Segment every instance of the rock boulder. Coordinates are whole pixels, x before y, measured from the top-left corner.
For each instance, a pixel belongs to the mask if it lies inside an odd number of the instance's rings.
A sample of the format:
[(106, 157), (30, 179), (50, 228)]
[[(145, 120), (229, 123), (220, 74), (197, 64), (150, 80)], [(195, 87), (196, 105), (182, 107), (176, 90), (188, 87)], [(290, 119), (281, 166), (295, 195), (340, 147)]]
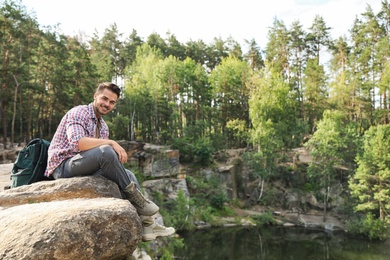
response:
[(129, 202), (121, 199), (107, 198), (101, 199), (78, 199), (22, 205), (13, 207), (0, 211), (0, 258), (5, 259), (90, 259), (123, 259), (131, 255), (136, 248), (142, 236), (142, 227), (138, 215)]
[(0, 259), (127, 259), (131, 257), (142, 237), (142, 225), (136, 210), (129, 201), (121, 199), (121, 194), (116, 184), (104, 178), (92, 176), (39, 182), (0, 192)]

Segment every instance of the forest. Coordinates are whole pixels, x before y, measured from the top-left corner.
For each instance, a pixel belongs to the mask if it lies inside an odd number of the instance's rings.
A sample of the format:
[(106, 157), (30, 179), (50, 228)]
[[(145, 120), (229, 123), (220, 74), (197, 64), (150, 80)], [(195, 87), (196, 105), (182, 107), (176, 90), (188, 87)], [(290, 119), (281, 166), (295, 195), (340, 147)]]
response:
[(305, 146), (316, 161), (307, 169), (321, 188), (327, 189), (334, 184), (339, 168), (345, 169), (348, 178), (347, 187), (352, 198), (353, 211), (361, 213), (356, 225), (357, 233), (365, 233), (373, 238), (388, 239), (390, 224), (390, 96), (390, 3), (384, 0), (378, 13), (374, 12), (368, 3), (364, 13), (357, 14), (352, 26), (345, 36), (335, 39), (331, 39), (331, 29), (322, 17), (317, 15), (309, 28), (303, 28), (299, 20), (289, 25), (275, 18), (269, 32), (266, 46), (259, 46), (254, 39), (245, 40), (245, 46), (241, 46), (234, 38), (222, 39), (216, 37), (210, 44), (198, 39), (183, 43), (178, 41), (174, 34), (169, 32), (164, 37), (154, 32), (143, 39), (134, 28), (128, 35), (119, 31), (114, 23), (100, 35), (63, 35), (57, 26), (40, 25), (19, 1), (5, 0), (0, 5), (0, 37), (1, 45), (0, 140), (4, 145), (25, 142), (37, 137), (51, 139), (63, 115), (75, 105), (92, 103), (95, 89), (99, 82), (112, 81), (122, 88), (122, 95), (114, 111), (104, 119), (109, 123), (111, 138), (171, 145), (180, 150), (181, 162), (194, 162), (207, 165), (213, 152), (223, 149), (251, 147), (257, 151), (249, 159), (256, 164), (257, 176), (265, 180), (270, 177), (286, 152), (292, 148)]

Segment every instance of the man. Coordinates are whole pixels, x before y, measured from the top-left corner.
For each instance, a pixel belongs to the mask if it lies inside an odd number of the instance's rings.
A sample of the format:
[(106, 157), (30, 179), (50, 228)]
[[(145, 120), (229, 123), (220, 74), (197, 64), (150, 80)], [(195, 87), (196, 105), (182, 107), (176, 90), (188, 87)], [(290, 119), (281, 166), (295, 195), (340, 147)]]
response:
[(94, 95), (94, 101), (88, 105), (80, 105), (69, 110), (62, 119), (51, 142), (48, 152), (48, 162), (45, 176), (51, 176), (55, 179), (62, 178), (68, 178), (77, 176), (100, 175), (115, 182), (119, 186), (124, 198), (129, 200), (137, 210), (143, 224), (144, 233), (142, 239), (144, 241), (149, 241), (161, 236), (168, 236), (175, 233), (175, 229), (171, 227), (165, 227), (157, 224), (151, 216), (158, 212), (159, 207), (151, 201), (147, 199), (142, 195), (140, 186), (134, 174), (130, 171), (124, 168), (123, 163), (127, 162), (128, 157), (126, 151), (115, 141), (109, 139), (109, 129), (102, 117), (113, 110), (120, 96), (120, 88), (115, 84), (108, 82), (99, 84)]

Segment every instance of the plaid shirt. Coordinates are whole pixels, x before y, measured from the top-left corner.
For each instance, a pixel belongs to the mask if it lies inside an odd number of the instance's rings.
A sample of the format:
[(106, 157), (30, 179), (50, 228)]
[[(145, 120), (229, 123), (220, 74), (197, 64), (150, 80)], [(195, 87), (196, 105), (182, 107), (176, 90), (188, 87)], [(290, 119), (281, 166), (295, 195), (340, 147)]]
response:
[[(88, 105), (80, 105), (69, 110), (62, 119), (50, 144), (48, 152), (48, 162), (45, 174), (46, 176), (50, 176), (57, 167), (65, 160), (72, 157), (81, 152), (78, 146), (78, 141), (83, 137), (95, 137), (95, 132), (97, 124), (97, 119), (93, 107), (93, 102)], [(100, 139), (108, 139), (109, 133), (108, 127), (105, 121), (101, 117)]]

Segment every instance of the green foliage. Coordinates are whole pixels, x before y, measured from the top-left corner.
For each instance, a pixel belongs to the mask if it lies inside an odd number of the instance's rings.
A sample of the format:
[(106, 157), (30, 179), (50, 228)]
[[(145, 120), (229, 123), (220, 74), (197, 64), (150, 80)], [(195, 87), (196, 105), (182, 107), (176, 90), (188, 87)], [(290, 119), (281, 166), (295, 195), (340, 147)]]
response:
[(195, 213), (194, 211), (194, 216), (196, 220), (202, 220), (208, 222), (213, 221), (215, 216), (231, 216), (235, 214), (225, 203), (229, 201), (225, 192), (220, 186), (220, 182), (218, 178), (214, 175), (207, 177), (197, 173), (195, 177), (187, 176), (187, 183), (188, 187), (191, 192), (191, 197), (193, 198)]
[(169, 239), (171, 240), (164, 245), (166, 246), (160, 247), (159, 248), (159, 255), (161, 255), (162, 256), (158, 259), (165, 260), (172, 260), (176, 259), (175, 255), (174, 254), (175, 250), (182, 248), (185, 246), (183, 239)]
[(252, 218), (255, 222), (256, 224), (261, 226), (264, 225), (269, 225), (276, 224), (276, 221), (272, 213), (273, 212), (264, 212), (266, 213), (255, 215), (253, 215)]
[(233, 119), (228, 121), (226, 126), (227, 128), (232, 130), (233, 131), (233, 135), (236, 139), (237, 137), (237, 141), (240, 145), (238, 146), (241, 147), (246, 144), (249, 140), (249, 130), (246, 125), (246, 121), (237, 119)]
[(326, 110), (323, 115), (323, 119), (317, 123), (317, 130), (305, 145), (305, 147), (309, 150), (313, 160), (310, 164), (308, 170), (309, 176), (323, 188), (331, 186), (336, 181), (337, 166), (351, 165), (351, 160), (357, 153), (356, 144), (359, 139), (356, 134), (350, 126), (345, 124), (345, 119), (346, 115), (341, 111), (334, 111)]
[(165, 237), (160, 239), (159, 238), (159, 243), (158, 247), (152, 246), (151, 247), (150, 242), (141, 242), (137, 245), (140, 249), (144, 249), (147, 254), (153, 258), (151, 259), (164, 259), (168, 260), (175, 259), (174, 252), (178, 249), (183, 248), (185, 245), (183, 239), (179, 238), (169, 237)]
[(128, 129), (129, 121), (130, 121), (128, 117), (117, 114), (112, 120), (111, 122), (107, 122), (108, 126), (109, 126), (111, 138), (115, 140), (128, 140), (129, 134)]
[(249, 125), (248, 110), (249, 106), (248, 102), (249, 98), (249, 89), (246, 84), (247, 80), (250, 78), (252, 73), (247, 62), (241, 60), (236, 57), (230, 56), (223, 59), (219, 65), (210, 73), (209, 81), (212, 88), (215, 102), (214, 107), (220, 107), (220, 109), (215, 110), (214, 121), (217, 126), (220, 127), (228, 138), (226, 141), (232, 146), (241, 141), (236, 139), (233, 131), (225, 131), (228, 122), (232, 120), (237, 120), (246, 122), (245, 125)]
[(172, 139), (172, 148), (174, 149), (178, 149), (180, 153), (180, 162), (184, 163), (188, 163), (193, 161), (194, 159), (194, 150), (193, 146), (188, 138), (184, 137), (185, 138), (176, 138)]
[(260, 204), (264, 206), (283, 207), (283, 205), (281, 204), (281, 200), (280, 198), (284, 195), (278, 189), (274, 188), (268, 188), (264, 193), (261, 198)]
[(372, 213), (368, 213), (366, 216), (360, 217), (355, 217), (351, 220), (347, 222), (347, 228), (352, 234), (356, 234), (361, 235), (370, 239), (379, 240), (386, 240), (390, 238), (390, 224), (389, 220), (383, 221), (375, 217)]
[(365, 134), (364, 139), (364, 151), (357, 158), (358, 167), (355, 174), (351, 179), (349, 183), (349, 187), (351, 191), (352, 196), (358, 199), (358, 203), (355, 208), (357, 211), (366, 212), (375, 212), (375, 215), (379, 217), (380, 220), (384, 221), (386, 217), (387, 213), (390, 209), (390, 143), (390, 125), (380, 125), (371, 127)]
[(194, 223), (193, 210), (194, 204), (192, 199), (187, 198), (182, 190), (179, 190), (176, 200), (167, 201), (168, 205), (163, 206), (169, 208), (169, 213), (163, 210), (164, 221), (166, 225), (175, 227), (176, 230), (190, 230), (194, 229)]
[(222, 191), (221, 190), (217, 191), (210, 196), (210, 204), (213, 208), (218, 209), (218, 210), (223, 209), (224, 203), (228, 201), (226, 194)]
[(249, 152), (245, 153), (244, 158), (245, 163), (250, 165), (251, 169), (253, 169), (252, 176), (253, 178), (257, 178), (268, 179), (272, 176), (273, 176), (277, 168), (276, 161), (277, 156), (278, 158), (278, 154), (265, 150), (263, 153), (263, 151), (257, 152)]
[(283, 78), (281, 74), (277, 73), (273, 67), (267, 65), (263, 71), (253, 76), (249, 82), (251, 89), (249, 104), (249, 114), (253, 127), (250, 133), (251, 140), (254, 145), (258, 145), (262, 152), (273, 153), (285, 147), (289, 147), (293, 144), (299, 143), (302, 135), (303, 125), (300, 121), (298, 113), (298, 104), (296, 101), (297, 97), (295, 92), (290, 90), (290, 88)]
[(199, 163), (200, 165), (205, 166), (210, 165), (212, 161), (212, 155), (214, 151), (209, 138), (200, 138), (195, 142), (194, 147), (194, 155), (195, 163)]
[(210, 139), (205, 137), (195, 140), (188, 138), (181, 138), (173, 139), (172, 148), (180, 150), (180, 162), (194, 162), (202, 166), (209, 166), (212, 161), (212, 157), (214, 150), (211, 143)]

